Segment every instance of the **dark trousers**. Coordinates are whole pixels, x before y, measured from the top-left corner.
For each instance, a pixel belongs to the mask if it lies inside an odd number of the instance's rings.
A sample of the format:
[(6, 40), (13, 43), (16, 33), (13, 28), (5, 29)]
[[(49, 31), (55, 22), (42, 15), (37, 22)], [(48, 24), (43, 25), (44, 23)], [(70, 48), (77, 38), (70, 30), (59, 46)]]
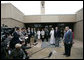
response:
[(34, 38), (34, 43), (38, 42), (37, 41), (37, 36), (34, 36), (35, 40)]
[(44, 35), (41, 36), (42, 42), (44, 42)]
[(44, 38), (42, 38), (42, 42), (44, 42)]
[(55, 47), (58, 46), (59, 46), (59, 38), (57, 36), (55, 39)]
[(70, 44), (64, 43), (65, 53), (65, 55), (70, 56), (72, 44)]
[(45, 36), (46, 41), (48, 42), (48, 36)]
[(28, 35), (28, 37), (27, 42), (30, 43), (30, 37), (32, 36)]

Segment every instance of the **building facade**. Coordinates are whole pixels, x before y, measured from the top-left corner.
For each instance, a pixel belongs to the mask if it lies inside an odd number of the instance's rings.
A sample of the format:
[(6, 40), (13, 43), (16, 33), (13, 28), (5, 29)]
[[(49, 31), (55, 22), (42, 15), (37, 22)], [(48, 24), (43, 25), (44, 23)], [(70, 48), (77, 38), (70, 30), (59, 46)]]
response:
[[(80, 10), (75, 13), (77, 14), (58, 14), (54, 15), (56, 14), (52, 15), (45, 15), (44, 12), (45, 14), (44, 9), (46, 8), (42, 8), (43, 10), (42, 9), (43, 13), (42, 11), (43, 14), (39, 15), (24, 15), (23, 13), (10, 3), (5, 3), (1, 4), (1, 26), (6, 25), (9, 27), (17, 27), (15, 26), (20, 27), (28, 27), (30, 24), (30, 26), (34, 26), (39, 25), (39, 27), (44, 26), (42, 27), (53, 25), (55, 26), (53, 27), (62, 25), (63, 28), (66, 26), (70, 25), (69, 26), (71, 27), (72, 27), (72, 28), (74, 32), (75, 39), (83, 41), (83, 8)], [(64, 23), (66, 25), (64, 26), (63, 25)]]

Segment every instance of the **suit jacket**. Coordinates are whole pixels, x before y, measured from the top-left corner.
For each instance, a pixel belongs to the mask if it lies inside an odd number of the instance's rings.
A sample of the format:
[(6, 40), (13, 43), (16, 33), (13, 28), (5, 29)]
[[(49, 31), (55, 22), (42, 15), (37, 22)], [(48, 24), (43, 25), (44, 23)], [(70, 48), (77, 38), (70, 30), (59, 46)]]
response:
[(72, 37), (72, 32), (71, 31), (67, 31), (65, 34), (64, 39), (64, 43), (68, 43), (68, 42), (72, 43), (73, 38)]
[(10, 48), (15, 48), (15, 44), (20, 43), (19, 37), (20, 37), (19, 33), (18, 35), (17, 32), (14, 32), (13, 35), (14, 36), (12, 40), (11, 39), (9, 46), (10, 44)]
[(45, 36), (48, 37), (49, 37), (49, 31), (47, 29), (45, 32)]
[(16, 33), (18, 32), (14, 32), (13, 34), (14, 38), (19, 39), (20, 35), (18, 34)]
[(60, 31), (58, 29), (56, 33), (56, 30), (54, 30), (54, 35), (55, 39), (57, 36), (59, 39), (60, 35)]
[(34, 31), (32, 32), (31, 30), (30, 35), (30, 36), (34, 36)]

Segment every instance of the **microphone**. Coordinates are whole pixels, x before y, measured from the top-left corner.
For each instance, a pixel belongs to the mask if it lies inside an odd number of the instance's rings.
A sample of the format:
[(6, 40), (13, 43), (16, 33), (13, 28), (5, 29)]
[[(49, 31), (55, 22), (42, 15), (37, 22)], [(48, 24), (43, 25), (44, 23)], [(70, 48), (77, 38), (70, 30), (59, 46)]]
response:
[(48, 58), (51, 57), (52, 53), (53, 52), (50, 52)]
[(56, 54), (57, 52), (54, 50), (52, 50), (49, 54), (48, 58), (52, 56), (52, 54)]

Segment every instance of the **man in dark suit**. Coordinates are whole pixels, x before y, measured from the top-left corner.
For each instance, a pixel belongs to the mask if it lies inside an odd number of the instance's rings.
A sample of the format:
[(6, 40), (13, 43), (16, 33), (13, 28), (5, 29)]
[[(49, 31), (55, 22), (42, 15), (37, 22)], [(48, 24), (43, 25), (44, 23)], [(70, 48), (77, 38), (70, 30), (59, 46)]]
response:
[(31, 27), (30, 36), (34, 36), (34, 29), (32, 28)]
[(54, 31), (55, 43), (55, 47), (58, 46), (59, 46), (59, 42), (60, 36), (60, 30), (59, 32), (58, 27), (56, 27)]
[(13, 34), (13, 38), (10, 42), (10, 48), (13, 48), (11, 49), (15, 48), (15, 44), (20, 43), (19, 37), (20, 37), (19, 31), (21, 30), (17, 27), (15, 32)]
[(35, 29), (31, 28), (30, 35), (30, 46), (33, 45), (34, 45), (34, 30)]
[(49, 34), (49, 31), (46, 27), (45, 30), (45, 38), (48, 43)]
[(29, 26), (27, 30), (28, 36), (28, 40), (27, 38), (28, 41), (26, 42), (30, 43), (30, 39), (31, 35), (30, 36), (31, 30), (30, 32), (30, 28)]
[(25, 28), (20, 29), (23, 31), (21, 33), (25, 36), (27, 33), (25, 30)]
[(73, 37), (72, 39), (72, 33), (69, 29), (69, 27), (65, 27), (66, 33), (65, 31), (64, 37), (64, 41), (65, 53), (62, 55), (66, 55), (66, 57), (69, 57), (70, 55), (72, 44), (73, 39), (72, 41)]

